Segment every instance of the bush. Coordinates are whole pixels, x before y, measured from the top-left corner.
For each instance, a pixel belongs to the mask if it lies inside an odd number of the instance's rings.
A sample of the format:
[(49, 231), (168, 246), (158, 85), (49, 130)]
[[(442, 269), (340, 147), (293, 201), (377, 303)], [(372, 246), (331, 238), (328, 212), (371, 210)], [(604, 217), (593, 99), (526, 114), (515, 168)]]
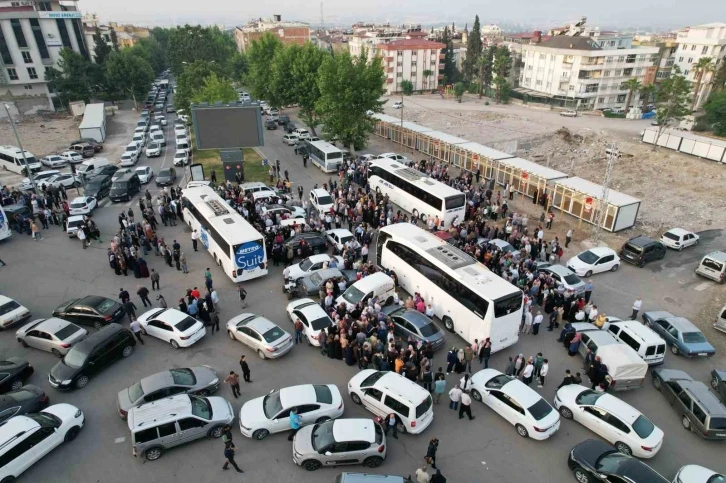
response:
[(404, 95), (411, 95), (413, 92), (414, 87), (412, 82), (409, 80), (403, 80), (401, 83), (401, 88)]
[(490, 105), (489, 101), (485, 101), (484, 105), (485, 103), (485, 107), (486, 106)]

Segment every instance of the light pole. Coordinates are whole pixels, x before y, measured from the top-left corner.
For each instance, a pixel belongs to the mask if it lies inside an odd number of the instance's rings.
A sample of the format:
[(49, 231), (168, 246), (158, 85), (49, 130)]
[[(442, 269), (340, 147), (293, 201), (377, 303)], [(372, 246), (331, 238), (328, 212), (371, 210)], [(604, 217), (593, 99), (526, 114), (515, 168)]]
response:
[(31, 169), (28, 163), (27, 159), (25, 155), (25, 151), (22, 146), (20, 139), (16, 130), (15, 125), (9, 111), (8, 105), (4, 102), (3, 105), (7, 115), (9, 121), (23, 158), (26, 171), (33, 187), (35, 193), (38, 193), (37, 186)]

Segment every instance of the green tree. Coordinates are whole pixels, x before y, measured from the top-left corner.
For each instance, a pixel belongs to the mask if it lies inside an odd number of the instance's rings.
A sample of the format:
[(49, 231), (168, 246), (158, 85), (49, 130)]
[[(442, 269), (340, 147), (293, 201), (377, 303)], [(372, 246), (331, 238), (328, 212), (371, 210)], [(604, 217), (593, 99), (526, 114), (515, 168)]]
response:
[(229, 74), (232, 80), (239, 83), (242, 83), (244, 78), (248, 71), (248, 63), (247, 56), (242, 53), (236, 53), (232, 58), (230, 62), (229, 69)]
[(129, 48), (118, 52), (114, 52), (107, 58), (105, 66), (108, 86), (132, 97), (136, 109), (138, 109), (137, 99), (143, 99), (146, 95), (155, 77), (153, 69), (149, 62), (140, 56), (135, 54)]
[(113, 50), (116, 52), (120, 51), (119, 50), (119, 44), (117, 34), (115, 30), (111, 29), (110, 34), (111, 41)]
[(95, 45), (93, 51), (94, 56), (94, 60), (97, 64), (102, 65), (104, 64), (106, 59), (113, 49), (109, 46), (104, 38), (100, 29), (97, 25), (94, 30), (93, 40)]
[(232, 58), (237, 49), (233, 37), (216, 27), (206, 27), (185, 25), (171, 30), (168, 37), (166, 54), (169, 66), (175, 75), (179, 75), (183, 70), (185, 63), (189, 64), (199, 59), (203, 59), (210, 62), (214, 61), (224, 68)]
[(320, 122), (316, 110), (316, 105), (320, 98), (320, 89), (318, 83), (319, 70), (325, 59), (331, 57), (331, 55), (319, 49), (311, 43), (307, 43), (302, 46), (292, 64), (292, 73), (294, 81), (294, 96), (295, 100), (299, 106), (298, 116), (311, 130), (316, 135), (316, 129)]
[(213, 72), (203, 79), (203, 84), (199, 90), (193, 94), (192, 101), (197, 104), (205, 102), (211, 104), (218, 102), (228, 103), (229, 102), (237, 101), (238, 95), (230, 79), (220, 77)]
[(366, 143), (374, 127), (374, 120), (365, 113), (369, 110), (380, 112), (382, 104), (380, 97), (385, 92), (383, 87), (386, 76), (382, 64), (381, 58), (377, 56), (369, 63), (364, 55), (354, 58), (347, 51), (334, 56), (326, 57), (319, 69), (318, 85), (320, 90), (320, 97), (316, 106), (316, 111), (324, 125), (323, 131), (327, 139), (336, 138), (350, 148), (351, 154), (357, 148), (362, 148)]
[(98, 90), (97, 86), (100, 78), (98, 67), (93, 64), (80, 54), (70, 49), (64, 48), (60, 51), (60, 57), (58, 63), (58, 68), (51, 67), (46, 70), (45, 79), (50, 83), (51, 87), (65, 104), (69, 102), (82, 100), (88, 103)]
[(266, 33), (258, 39), (251, 42), (247, 55), (248, 63), (248, 69), (245, 83), (250, 89), (251, 94), (255, 98), (270, 101), (272, 85), (272, 73), (274, 69), (273, 59), (278, 50), (282, 48), (282, 42), (274, 35), (270, 33)]
[(481, 81), (482, 87), (486, 88), (486, 95), (490, 95), (491, 89), (492, 84), (494, 76), (494, 62), (495, 54), (497, 49), (496, 46), (490, 46), (487, 50), (482, 56), (482, 64), (483, 64)]
[(442, 52), (444, 55), (444, 84), (456, 82), (458, 73), (455, 65), (453, 51), (453, 45), (448, 27), (446, 26), (443, 33), (442, 42), (445, 46)]
[(726, 89), (726, 61), (721, 61), (720, 66), (715, 75), (713, 79), (713, 89), (712, 87), (713, 92), (718, 92)]
[[(264, 99), (274, 107), (279, 108), (296, 103), (296, 93), (295, 86), (296, 80), (293, 76), (293, 64), (301, 49), (301, 46), (294, 44), (276, 48), (272, 61), (267, 68), (270, 74), (265, 96), (260, 98)], [(258, 88), (255, 85), (253, 92)]]
[(701, 57), (693, 67), (693, 69), (696, 79), (696, 83), (693, 95), (693, 99), (691, 107), (692, 111), (696, 109), (696, 105), (700, 95), (700, 89), (704, 76), (708, 73), (714, 72), (715, 69), (712, 57)]
[(714, 128), (714, 134), (721, 136), (726, 136), (726, 90), (722, 90), (712, 93), (709, 98), (703, 106), (706, 113), (706, 120)]
[(493, 81), (495, 88), (495, 98), (498, 103), (505, 102), (507, 101), (510, 88), (507, 78), (508, 78), (512, 62), (510, 52), (508, 48), (504, 46), (500, 46), (495, 50), (492, 68), (495, 77)]
[(689, 103), (689, 95), (691, 88), (691, 83), (683, 76), (679, 67), (674, 64), (670, 76), (661, 82), (656, 94), (656, 119), (658, 126), (658, 130), (653, 145), (653, 150), (657, 150), (657, 145), (659, 138), (667, 126), (674, 122), (680, 121), (685, 115), (690, 114)]
[(154, 37), (139, 39), (137, 43), (130, 49), (135, 55), (138, 55), (145, 59), (150, 64), (157, 75), (164, 71), (167, 67), (166, 54), (162, 46)]
[(655, 94), (657, 89), (655, 84), (651, 83), (649, 84), (645, 84), (640, 87), (640, 93), (642, 102), (641, 109), (645, 110), (648, 102), (653, 98)]
[(165, 54), (168, 49), (169, 41), (169, 37), (172, 29), (159, 27), (154, 27), (151, 31), (151, 38), (155, 39), (160, 45)]
[(454, 84), (454, 93), (455, 97), (460, 104), (462, 102), (463, 94), (464, 94), (466, 90), (466, 86), (463, 82), (459, 81)]
[(406, 95), (410, 95), (413, 93), (414, 87), (413, 83), (409, 80), (402, 80), (401, 83), (401, 89), (402, 93)]
[(642, 84), (640, 82), (637, 78), (632, 78), (620, 84), (622, 88), (628, 91), (626, 99), (625, 112), (628, 113), (629, 111), (632, 99), (633, 93), (638, 91), (642, 88)]
[(222, 71), (220, 66), (215, 62), (209, 62), (205, 60), (198, 60), (188, 64), (183, 64), (184, 69), (176, 79), (177, 90), (174, 101), (174, 105), (178, 109), (188, 110), (193, 97), (204, 85), (204, 79), (208, 76), (213, 73), (222, 78)]
[(429, 90), (430, 88), (429, 84), (429, 79), (434, 75), (434, 71), (430, 70), (431, 69), (427, 69), (422, 72), (422, 73), (424, 80), (424, 90)]
[(467, 83), (471, 81), (476, 73), (476, 69), (479, 64), (479, 60), (482, 52), (482, 45), (480, 23), (478, 15), (476, 15), (472, 29), (468, 36), (466, 58), (463, 65), (464, 79)]

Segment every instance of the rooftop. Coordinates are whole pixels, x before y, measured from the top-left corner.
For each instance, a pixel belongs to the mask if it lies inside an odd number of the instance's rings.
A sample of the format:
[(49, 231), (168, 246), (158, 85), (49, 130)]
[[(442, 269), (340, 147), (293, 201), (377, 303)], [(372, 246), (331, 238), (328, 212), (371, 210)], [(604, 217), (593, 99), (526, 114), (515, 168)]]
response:
[(603, 49), (590, 38), (563, 36), (555, 36), (547, 40), (543, 40), (539, 45), (546, 47), (560, 49), (583, 50), (590, 50), (594, 51)]
[(377, 46), (380, 50), (403, 50), (426, 49), (441, 49), (445, 48), (445, 44), (424, 39), (401, 39), (403, 40), (398, 40)]

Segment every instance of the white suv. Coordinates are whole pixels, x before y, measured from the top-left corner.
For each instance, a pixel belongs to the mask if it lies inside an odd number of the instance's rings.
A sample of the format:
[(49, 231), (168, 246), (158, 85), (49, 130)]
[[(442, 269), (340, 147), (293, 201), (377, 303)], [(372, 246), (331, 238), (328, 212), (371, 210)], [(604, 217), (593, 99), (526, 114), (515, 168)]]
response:
[(311, 190), (310, 195), (310, 201), (313, 207), (322, 215), (328, 213), (333, 206), (334, 202), (332, 197), (329, 192), (324, 189), (319, 188)]
[(69, 404), (57, 404), (47, 408), (36, 414), (29, 414), (21, 416), (16, 416), (0, 424), (0, 460), (3, 464), (0, 468), (0, 481), (13, 481), (39, 460), (62, 443), (73, 441), (78, 435), (84, 424), (85, 417), (81, 410)]

